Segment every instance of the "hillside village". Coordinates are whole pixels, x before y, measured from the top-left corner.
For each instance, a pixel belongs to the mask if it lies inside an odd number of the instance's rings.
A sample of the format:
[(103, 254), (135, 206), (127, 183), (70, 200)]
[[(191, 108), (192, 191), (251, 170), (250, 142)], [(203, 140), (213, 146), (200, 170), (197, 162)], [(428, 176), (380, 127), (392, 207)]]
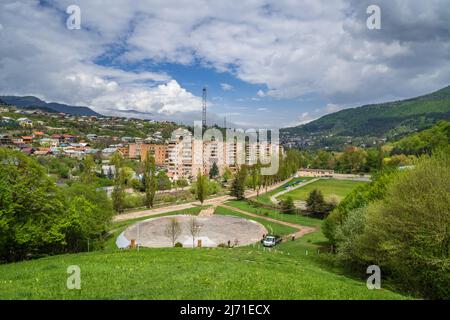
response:
[[(25, 110), (10, 106), (5, 106), (0, 109), (0, 146), (5, 146), (22, 152), (28, 155), (40, 156), (66, 157), (81, 160), (87, 156), (91, 156), (106, 166), (106, 171), (110, 170), (108, 163), (113, 154), (118, 153), (124, 158), (140, 162), (145, 160), (147, 154), (151, 154), (155, 159), (156, 166), (167, 173), (168, 177), (173, 181), (184, 179), (193, 180), (199, 171), (203, 174), (209, 174), (213, 164), (217, 165), (221, 176), (226, 169), (235, 170), (237, 163), (250, 164), (263, 153), (269, 156), (279, 152), (280, 146), (267, 143), (263, 146), (257, 142), (245, 144), (241, 142), (230, 142), (221, 140), (201, 141), (195, 140), (192, 133), (187, 127), (177, 125), (171, 122), (158, 122), (151, 120), (133, 119), (114, 117), (78, 116), (62, 113), (51, 113), (40, 110)], [(116, 134), (123, 132), (122, 137)]]

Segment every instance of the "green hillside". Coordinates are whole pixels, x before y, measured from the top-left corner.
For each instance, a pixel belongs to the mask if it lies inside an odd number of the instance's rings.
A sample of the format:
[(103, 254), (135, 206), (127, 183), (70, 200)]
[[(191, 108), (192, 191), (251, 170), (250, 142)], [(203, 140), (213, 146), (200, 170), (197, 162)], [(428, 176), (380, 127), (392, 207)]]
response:
[[(232, 249), (143, 249), (139, 251), (118, 251), (75, 254), (58, 256), (0, 266), (0, 299), (403, 299), (408, 298), (384, 288), (380, 290), (368, 290), (364, 281), (356, 280), (323, 268), (310, 257), (305, 257), (304, 252), (287, 242), (278, 248), (284, 251), (273, 252), (252, 247)], [(67, 269), (71, 265), (78, 265), (81, 270), (81, 290), (70, 290), (66, 289)]]
[[(389, 283), (383, 282), (382, 290), (368, 290), (364, 280), (353, 278), (327, 262), (328, 256), (322, 247), (326, 240), (320, 229), (321, 220), (304, 217), (268, 213), (268, 217), (316, 227), (318, 230), (294, 241), (286, 241), (277, 246), (276, 250), (264, 249), (258, 244), (246, 247), (232, 248), (199, 248), (195, 249), (183, 248), (176, 248), (129, 250), (119, 250), (112, 244), (117, 235), (129, 225), (142, 219), (114, 223), (112, 235), (104, 251), (62, 255), (8, 264), (0, 265), (0, 300), (5, 299), (410, 299), (407, 296), (391, 291)], [(66, 283), (68, 277), (67, 268), (72, 265), (80, 266), (81, 273), (81, 290), (67, 290)], [(251, 218), (263, 224), (267, 229), (282, 235), (293, 233), (295, 229), (261, 218)], [(230, 215), (249, 218), (241, 214), (219, 206), (215, 214)], [(253, 211), (245, 201), (231, 201), (230, 205)], [(183, 213), (197, 214), (198, 209), (193, 209)], [(172, 212), (162, 215), (171, 215), (179, 212)]]
[(383, 138), (406, 134), (429, 127), (438, 121), (443, 119), (450, 120), (450, 85), (436, 92), (426, 95), (406, 100), (378, 104), (368, 105), (356, 108), (345, 109), (335, 113), (329, 114), (317, 120), (301, 126), (283, 129), (281, 131), (282, 136), (298, 137), (325, 136), (333, 135), (334, 139), (339, 136), (344, 137), (361, 137), (366, 136)]

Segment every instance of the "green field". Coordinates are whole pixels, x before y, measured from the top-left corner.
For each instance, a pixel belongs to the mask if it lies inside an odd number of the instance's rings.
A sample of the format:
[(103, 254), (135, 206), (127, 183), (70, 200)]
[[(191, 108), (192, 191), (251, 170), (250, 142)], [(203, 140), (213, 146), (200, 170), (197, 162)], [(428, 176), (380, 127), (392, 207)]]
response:
[(299, 181), (307, 181), (312, 179), (314, 178), (308, 177), (302, 177), (298, 178), (294, 178), (292, 179), (287, 183), (282, 186), (275, 189), (266, 193), (261, 193), (258, 197), (254, 197), (253, 200), (255, 200), (263, 204), (271, 205), (275, 205), (271, 202), (270, 197), (284, 190), (284, 186), (288, 184), (293, 183)]
[(321, 190), (326, 200), (333, 195), (337, 196), (341, 200), (354, 189), (359, 186), (368, 183), (366, 182), (348, 180), (328, 179), (322, 179), (284, 194), (277, 199), (279, 200), (283, 200), (290, 196), (295, 200), (306, 200), (309, 194), (312, 190), (317, 189)]
[(282, 214), (277, 210), (273, 209), (259, 208), (252, 205), (245, 201), (229, 201), (225, 203), (232, 207), (233, 207), (256, 214), (260, 215), (263, 217), (267, 217), (283, 221), (300, 224), (301, 225), (315, 227), (320, 227), (322, 223), (322, 220), (313, 218), (311, 218), (300, 215)]
[[(259, 244), (231, 249), (221, 248), (208, 249), (204, 248), (190, 249), (186, 248), (126, 250), (119, 250), (114, 247), (115, 236), (130, 224), (145, 218), (116, 223), (110, 240), (105, 250), (87, 253), (63, 255), (4, 265), (0, 265), (0, 299), (407, 299), (407, 297), (389, 290), (386, 284), (379, 290), (368, 290), (364, 281), (350, 277), (334, 268), (326, 251), (325, 238), (320, 231), (305, 236), (294, 241), (283, 242), (274, 249), (263, 249)], [(320, 227), (320, 220), (294, 215), (280, 215), (274, 209), (262, 213), (245, 202), (233, 201), (226, 204), (263, 215), (261, 218), (252, 218), (280, 235), (291, 233), (295, 229), (272, 222), (264, 221), (263, 216), (268, 216), (306, 225)], [(81, 270), (81, 290), (70, 290), (66, 288), (67, 275), (66, 270), (69, 265), (78, 265)], [(215, 214), (233, 215), (242, 217), (246, 216), (219, 206)], [(201, 208), (194, 208), (182, 213), (197, 214)], [(181, 212), (172, 212), (164, 215), (177, 214)]]

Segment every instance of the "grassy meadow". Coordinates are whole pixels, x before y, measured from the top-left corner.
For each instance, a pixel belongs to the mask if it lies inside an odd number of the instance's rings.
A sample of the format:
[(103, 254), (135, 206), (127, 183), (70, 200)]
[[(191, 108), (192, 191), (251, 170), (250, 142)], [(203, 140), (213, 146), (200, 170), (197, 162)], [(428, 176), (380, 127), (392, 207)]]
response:
[(367, 182), (347, 180), (329, 179), (322, 179), (317, 181), (284, 194), (277, 199), (279, 200), (283, 200), (290, 196), (295, 200), (300, 200), (305, 201), (308, 197), (310, 192), (316, 189), (321, 190), (326, 200), (331, 196), (335, 195), (340, 200), (341, 200), (354, 189), (359, 186), (367, 183)]
[[(306, 225), (318, 227), (318, 231), (295, 240), (283, 242), (274, 249), (265, 249), (259, 244), (235, 248), (164, 248), (158, 249), (142, 248), (138, 250), (118, 250), (114, 244), (116, 236), (130, 224), (148, 218), (143, 218), (113, 224), (111, 236), (106, 247), (102, 250), (86, 253), (61, 255), (10, 264), (0, 265), (0, 299), (270, 299), (408, 299), (408, 297), (390, 290), (387, 286), (380, 290), (368, 290), (364, 280), (355, 279), (336, 269), (329, 263), (325, 238), (320, 230), (321, 220), (293, 215), (282, 215), (274, 210), (258, 209), (242, 201), (230, 201), (228, 205), (261, 215), (261, 218), (250, 218), (262, 224), (268, 229), (281, 235), (295, 232), (293, 228), (264, 220), (265, 216)], [(81, 290), (68, 290), (66, 284), (68, 275), (66, 271), (69, 265), (78, 265), (81, 270)], [(218, 207), (215, 214), (231, 215), (249, 218), (228, 208)], [(179, 214), (198, 214), (201, 207), (157, 216)]]

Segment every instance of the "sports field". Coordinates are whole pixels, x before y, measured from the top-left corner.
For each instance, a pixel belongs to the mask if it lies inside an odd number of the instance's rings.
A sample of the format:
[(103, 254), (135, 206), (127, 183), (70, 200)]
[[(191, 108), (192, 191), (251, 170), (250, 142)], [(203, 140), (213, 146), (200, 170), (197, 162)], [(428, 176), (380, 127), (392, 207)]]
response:
[(295, 200), (300, 200), (305, 201), (308, 197), (309, 193), (315, 189), (321, 190), (325, 198), (328, 199), (334, 195), (340, 200), (341, 200), (348, 194), (358, 186), (366, 184), (367, 182), (356, 181), (350, 180), (326, 179), (321, 179), (317, 181), (284, 194), (277, 199), (279, 200), (283, 200), (290, 196)]

